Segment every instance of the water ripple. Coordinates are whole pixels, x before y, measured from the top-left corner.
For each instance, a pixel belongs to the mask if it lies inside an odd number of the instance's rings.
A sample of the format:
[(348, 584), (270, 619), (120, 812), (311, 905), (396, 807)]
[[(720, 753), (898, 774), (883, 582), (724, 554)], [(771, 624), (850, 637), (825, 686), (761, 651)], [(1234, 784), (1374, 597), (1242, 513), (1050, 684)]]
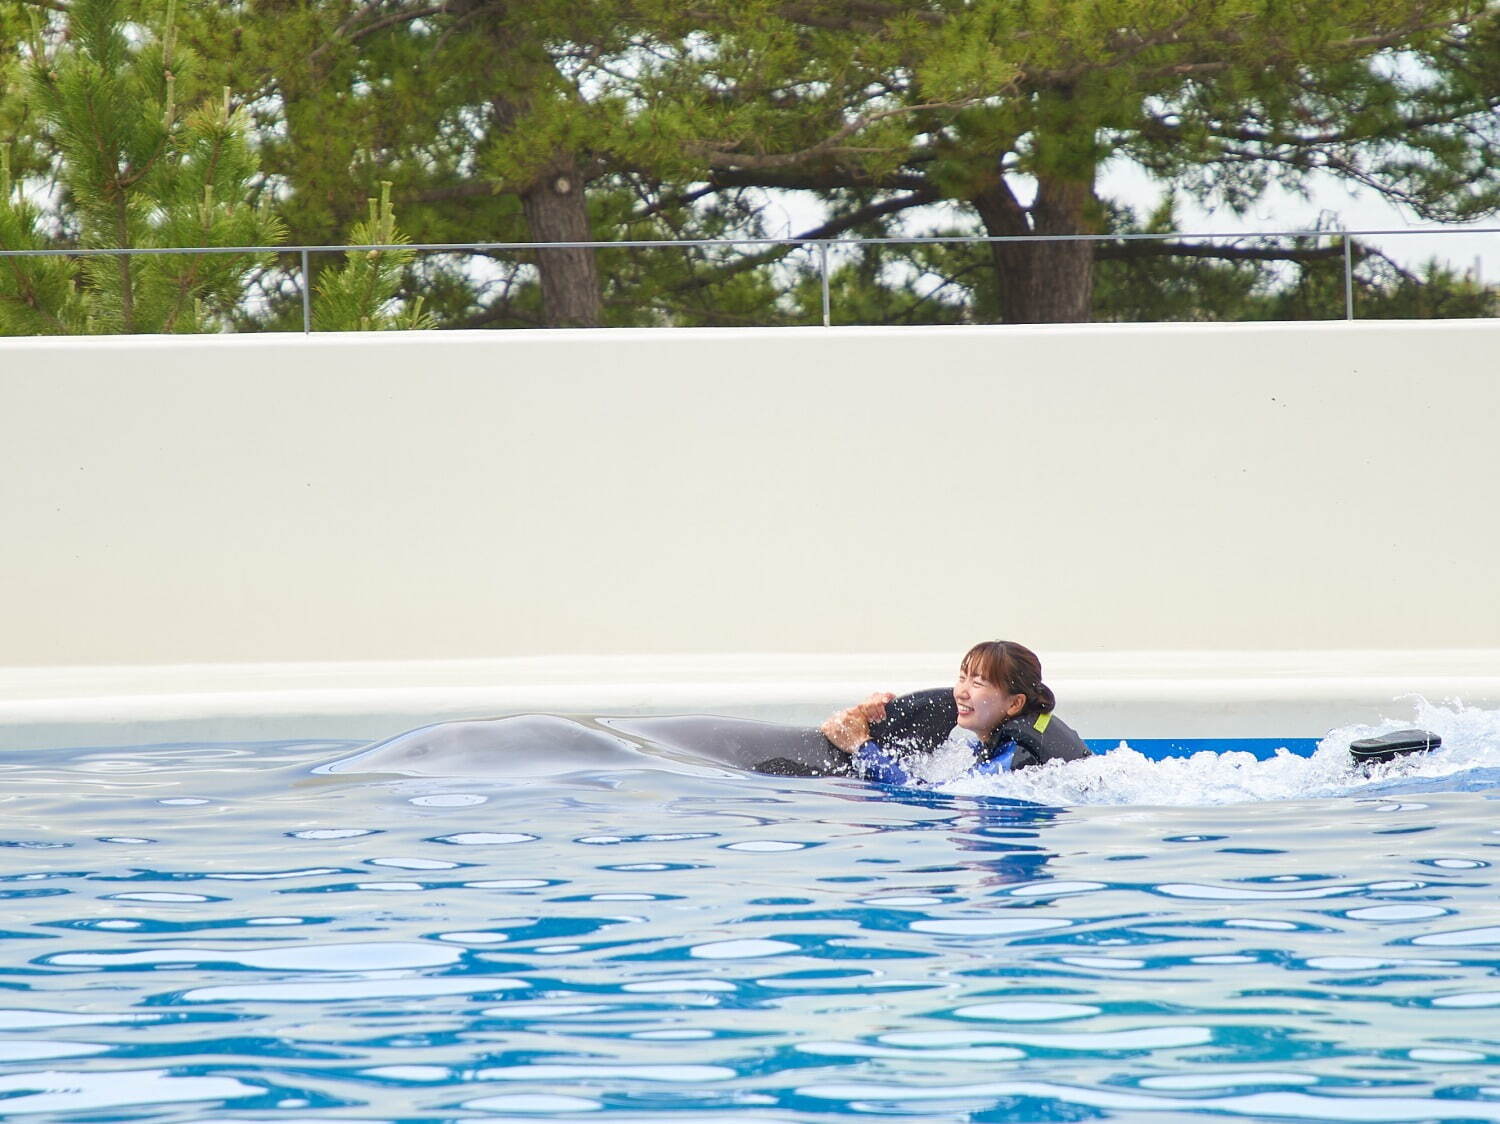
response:
[[(126, 771), (71, 772), (69, 752), (20, 778), (5, 802), (12, 841), (49, 845), (2, 848), (6, 914), (0, 934), (0, 1106), (17, 1121), (252, 1124), (534, 1120), (798, 1122), (876, 1115), (936, 1120), (1500, 1120), (1496, 827), (1488, 793), (1433, 790), (1176, 808), (1087, 804), (1039, 809), (980, 795), (896, 792), (855, 781), (627, 772), (390, 783), (312, 773), (314, 749), (263, 745), (201, 755), (192, 747), (108, 751), (108, 759), (144, 761), (169, 789), (140, 790)], [(183, 793), (210, 803), (163, 807), (156, 798)]]

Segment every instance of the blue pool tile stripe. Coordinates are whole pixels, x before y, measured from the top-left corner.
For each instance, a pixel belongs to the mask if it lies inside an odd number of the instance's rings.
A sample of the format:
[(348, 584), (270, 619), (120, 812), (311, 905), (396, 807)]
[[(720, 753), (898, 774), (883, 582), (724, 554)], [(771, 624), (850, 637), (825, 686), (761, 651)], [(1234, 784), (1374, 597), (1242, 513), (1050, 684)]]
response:
[(1311, 757), (1319, 743), (1319, 739), (1312, 738), (1150, 739), (1104, 739), (1087, 739), (1087, 745), (1096, 753), (1106, 753), (1117, 748), (1123, 741), (1131, 748), (1152, 760), (1174, 757), (1185, 757), (1203, 751), (1222, 753), (1234, 751), (1252, 753), (1259, 761), (1274, 757), (1278, 748), (1285, 748), (1296, 756)]

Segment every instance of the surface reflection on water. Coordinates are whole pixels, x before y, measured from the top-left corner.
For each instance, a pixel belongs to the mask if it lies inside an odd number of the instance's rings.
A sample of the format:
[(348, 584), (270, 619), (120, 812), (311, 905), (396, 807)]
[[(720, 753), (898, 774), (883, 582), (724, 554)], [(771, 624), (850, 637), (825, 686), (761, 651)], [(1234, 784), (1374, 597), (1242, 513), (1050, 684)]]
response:
[(790, 779), (640, 767), (513, 778), (316, 776), (313, 766), (356, 749), (352, 742), (76, 750), (6, 763), (0, 850), (0, 1105), (8, 1116), (82, 1120), (821, 1120), (871, 1115), (943, 1120), (1252, 1118), (1500, 1120), (1500, 908), (1491, 872), (1500, 838), (1486, 791), (1385, 792), (1203, 807), (1034, 805), (970, 795), (882, 790), (850, 779)]

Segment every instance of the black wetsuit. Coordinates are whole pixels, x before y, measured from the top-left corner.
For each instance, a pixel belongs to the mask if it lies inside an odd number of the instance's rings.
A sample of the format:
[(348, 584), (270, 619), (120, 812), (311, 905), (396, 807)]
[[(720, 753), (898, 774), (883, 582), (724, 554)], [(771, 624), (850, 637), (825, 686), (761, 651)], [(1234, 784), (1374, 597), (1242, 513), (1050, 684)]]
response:
[[(782, 775), (845, 775), (855, 771), (851, 758), (832, 746), (818, 731), (729, 719), (715, 719), (712, 731), (700, 724), (706, 720), (693, 718), (638, 721), (655, 726), (654, 736), (662, 736), (661, 723), (685, 723), (674, 733), (689, 733), (699, 746), (712, 746), (714, 755), (753, 771)], [(886, 706), (886, 718), (870, 725), (871, 739), (884, 749), (901, 756), (932, 753), (945, 743), (958, 722), (957, 705), (950, 688), (936, 688), (899, 696)], [(1008, 719), (988, 738), (979, 764), (1015, 745), (1007, 767), (1012, 770), (1036, 766), (1052, 760), (1075, 760), (1093, 755), (1079, 735), (1053, 713)]]

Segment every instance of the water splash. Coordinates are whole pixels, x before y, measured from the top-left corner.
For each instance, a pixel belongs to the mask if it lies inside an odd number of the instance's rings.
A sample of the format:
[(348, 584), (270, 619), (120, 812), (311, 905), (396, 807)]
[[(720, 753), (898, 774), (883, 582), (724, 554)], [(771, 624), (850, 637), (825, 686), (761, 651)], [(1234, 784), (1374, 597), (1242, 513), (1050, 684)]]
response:
[[(1387, 796), (1422, 792), (1479, 790), (1500, 786), (1500, 711), (1466, 707), (1459, 702), (1441, 706), (1416, 697), (1412, 720), (1387, 720), (1378, 725), (1350, 725), (1333, 730), (1322, 739), (1312, 757), (1301, 757), (1285, 749), (1262, 761), (1247, 752), (1202, 753), (1153, 761), (1123, 743), (1116, 749), (1087, 760), (1049, 765), (994, 777), (966, 778), (939, 784), (944, 792), (1025, 800), (1053, 806), (1108, 805), (1204, 806), (1348, 796)], [(1350, 742), (1414, 726), (1437, 733), (1444, 743), (1438, 752), (1405, 756), (1380, 765), (1355, 765), (1348, 753)]]

